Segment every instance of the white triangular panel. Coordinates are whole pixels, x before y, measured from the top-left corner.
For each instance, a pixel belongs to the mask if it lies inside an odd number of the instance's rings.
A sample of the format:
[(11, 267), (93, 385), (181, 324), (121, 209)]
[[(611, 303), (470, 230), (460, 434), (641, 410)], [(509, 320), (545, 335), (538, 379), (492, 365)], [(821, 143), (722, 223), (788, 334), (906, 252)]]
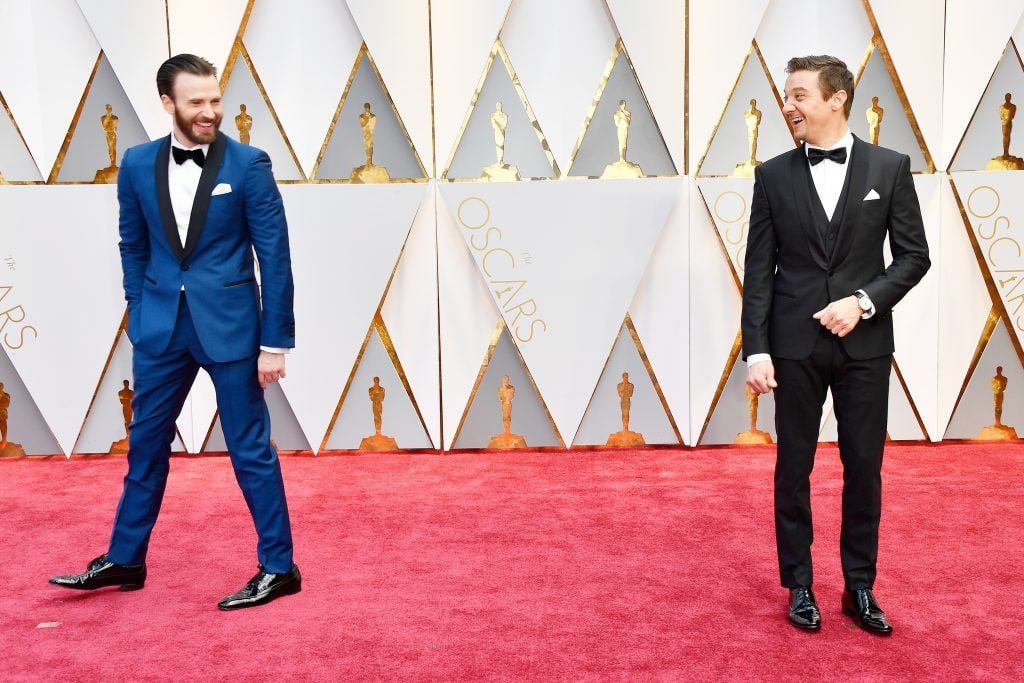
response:
[[(308, 178), (320, 151), (337, 108), (338, 102), (362, 42), (362, 37), (345, 3), (338, 0), (312, 0), (302, 3), (300, 12), (290, 0), (259, 0), (253, 7), (243, 40), (301, 166)], [(281, 49), (284, 43), (290, 49)]]
[[(15, 121), (10, 117), (6, 111), (0, 111), (0, 173), (6, 182), (15, 181), (40, 181), (44, 180), (20, 134)], [(3, 105), (2, 93), (0, 93), (0, 109)]]
[(952, 179), (961, 199), (963, 208), (991, 279), (995, 286), (1003, 308), (1008, 314), (1018, 344), (1024, 342), (1024, 248), (1020, 235), (1020, 226), (1024, 225), (1024, 196), (1021, 192), (1020, 173), (1011, 171), (953, 173)]
[(632, 0), (607, 0), (608, 7), (626, 48), (677, 169), (682, 172), (684, 165), (684, 89), (679, 85), (685, 83), (685, 61), (686, 51), (685, 38), (686, 0), (667, 0), (663, 2), (636, 2)]
[(441, 378), (444, 394), (442, 413), (445, 449), (451, 448), (455, 436), (492, 337), (501, 317), (494, 301), (465, 243), (451, 206), (446, 202), (443, 193), (436, 192), (436, 207), (438, 258), (438, 292), (441, 347)]
[(177, 419), (176, 423), (179, 433), (182, 437), (186, 450), (190, 453), (199, 453), (209, 433), (217, 413), (216, 393), (212, 381), (206, 372), (200, 371), (197, 375), (186, 401), (181, 414)]
[(912, 440), (922, 440), (926, 438), (917, 419), (910, 398), (899, 381), (896, 371), (894, 369), (890, 372), (887, 429), (889, 438), (895, 441)]
[(693, 172), (713, 134), (715, 125), (728, 101), (729, 96), (768, 4), (768, 0), (724, 0), (720, 2), (690, 3), (689, 88), (689, 170)]
[[(915, 175), (914, 180), (921, 207), (932, 266), (922, 279), (893, 310), (893, 317), (896, 345), (895, 358), (929, 436), (939, 433), (937, 397), (938, 385), (937, 372), (938, 364), (940, 293), (941, 272), (936, 265), (941, 262), (941, 208), (940, 185), (945, 182), (939, 175)], [(915, 417), (914, 428), (920, 430)]]
[(381, 312), (382, 317), (409, 383), (433, 444), (440, 448), (441, 436), (438, 305), (437, 292), (437, 248), (435, 236), (436, 188), (432, 182), (431, 187), (419, 208)]
[(514, 0), (500, 36), (543, 130), (560, 169), (568, 169), (572, 149), (579, 137), (602, 75), (608, 64), (618, 37), (604, 4), (590, 0), (565, 0), (555, 3), (544, 0)]
[(288, 218), (295, 289), (296, 347), (286, 360), (287, 374), (281, 385), (310, 444), (320, 445), (364, 338), (366, 328), (374, 317), (416, 214), (428, 188), (417, 184), (393, 184), (389, 185), (286, 185), (281, 187)]
[(163, 109), (154, 84), (155, 75), (159, 67), (168, 57), (166, 8), (159, 3), (130, 0), (78, 0), (79, 5), (103, 51), (142, 124), (151, 139), (166, 135), (170, 127), (170, 118)]
[[(945, 13), (941, 7), (923, 9), (922, 4), (903, 0), (871, 0), (870, 4), (879, 29), (926, 143), (934, 156), (941, 148), (943, 72), (938, 66), (943, 60)], [(857, 105), (866, 106), (865, 98), (857, 96)]]
[(571, 442), (616, 335), (678, 193), (678, 178), (637, 181), (599, 181), (584, 183), (458, 183), (441, 188), (482, 273), (565, 442)]
[(933, 269), (938, 269), (939, 281), (937, 404), (937, 428), (931, 435), (933, 439), (940, 439), (948, 424), (993, 303), (983, 277), (953, 190), (949, 183), (942, 181), (940, 194), (941, 228), (937, 258), (933, 255)]
[(696, 181), (722, 244), (737, 276), (742, 283), (750, 214), (750, 206), (752, 199), (754, 180), (750, 178), (701, 178)]
[[(169, 25), (171, 54), (190, 53), (203, 57), (215, 65), (219, 75), (223, 72), (249, 0), (220, 0), (212, 3), (207, 0), (167, 0), (166, 5)], [(203, 17), (201, 21), (195, 20), (199, 16)]]
[(18, 67), (0, 69), (0, 89), (43, 176), (48, 176), (68, 131), (75, 112), (100, 52), (100, 46), (75, 0), (38, 0), (34, 2), (0, 2), (0, 63)]
[(786, 63), (794, 56), (830, 54), (844, 61), (855, 76), (871, 42), (873, 31), (862, 0), (832, 0), (826, 3), (807, 3), (800, 0), (772, 0), (757, 32), (757, 40), (771, 75), (780, 94), (784, 89)]
[(690, 343), (690, 304), (689, 239), (691, 186), (688, 178), (678, 186), (678, 195), (629, 310), (631, 317), (679, 430), (685, 442), (689, 443), (690, 387), (689, 349)]
[(433, 60), (434, 68), (433, 75), (435, 127), (434, 139), (438, 166), (448, 159), (455, 144), (463, 121), (489, 53), (499, 33), (511, 0), (439, 0), (430, 3)]
[(970, 0), (947, 0), (946, 7), (943, 80), (942, 141), (941, 154), (937, 164), (938, 169), (947, 167), (971, 119), (977, 105), (1012, 33), (1022, 16), (1022, 6), (1019, 0), (989, 0), (981, 12), (977, 3)]
[(698, 190), (694, 187), (691, 191), (690, 238), (690, 318), (692, 322), (690, 338), (691, 410), (691, 436), (688, 443), (695, 443), (701, 432), (726, 365), (739, 328), (741, 309), (741, 298), (715, 228)]
[(347, 4), (364, 39), (413, 143), (430, 174), (431, 167), (430, 151), (432, 147), (430, 62), (429, 3), (403, 0), (347, 0)]
[(0, 294), (5, 325), (0, 341), (6, 348), (9, 356), (65, 453), (71, 453), (111, 347), (111, 330), (116, 330), (125, 312), (118, 249), (116, 188), (112, 186), (9, 186), (0, 191), (0, 216), (10, 217), (0, 222), (0, 239), (7, 262)]

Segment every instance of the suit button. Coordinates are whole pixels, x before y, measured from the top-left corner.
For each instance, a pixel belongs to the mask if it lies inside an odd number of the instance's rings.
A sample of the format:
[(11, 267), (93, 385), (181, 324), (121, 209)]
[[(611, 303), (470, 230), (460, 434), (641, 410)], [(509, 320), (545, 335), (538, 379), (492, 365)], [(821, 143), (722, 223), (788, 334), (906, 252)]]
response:
[(184, 271), (188, 271), (190, 266), (187, 264), (182, 264), (181, 266), (181, 270)]
[(829, 270), (827, 274), (829, 278), (834, 277), (835, 273), (835, 271), (833, 270)]

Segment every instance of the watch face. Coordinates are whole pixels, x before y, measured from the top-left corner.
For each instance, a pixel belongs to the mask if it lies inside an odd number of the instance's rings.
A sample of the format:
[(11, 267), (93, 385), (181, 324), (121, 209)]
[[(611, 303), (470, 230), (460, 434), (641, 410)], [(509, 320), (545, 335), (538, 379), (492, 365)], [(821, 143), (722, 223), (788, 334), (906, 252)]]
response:
[(858, 297), (857, 300), (860, 308), (864, 311), (869, 311), (871, 307), (869, 302), (866, 297)]

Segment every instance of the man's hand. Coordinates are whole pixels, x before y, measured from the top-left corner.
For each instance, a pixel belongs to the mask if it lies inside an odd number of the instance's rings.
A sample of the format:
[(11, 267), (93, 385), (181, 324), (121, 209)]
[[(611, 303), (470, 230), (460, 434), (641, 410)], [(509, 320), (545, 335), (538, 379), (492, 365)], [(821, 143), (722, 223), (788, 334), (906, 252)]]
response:
[(850, 333), (861, 319), (862, 312), (856, 296), (852, 295), (831, 303), (811, 317), (818, 320), (825, 327), (834, 334), (843, 337)]
[(285, 369), (285, 354), (266, 352), (268, 351), (261, 351), (258, 360), (258, 378), (262, 388), (266, 389), (268, 385), (273, 383), (286, 376)]
[(748, 374), (746, 382), (746, 386), (753, 391), (759, 394), (763, 394), (767, 393), (778, 386), (775, 377), (774, 366), (772, 360), (765, 360), (752, 364), (748, 369)]

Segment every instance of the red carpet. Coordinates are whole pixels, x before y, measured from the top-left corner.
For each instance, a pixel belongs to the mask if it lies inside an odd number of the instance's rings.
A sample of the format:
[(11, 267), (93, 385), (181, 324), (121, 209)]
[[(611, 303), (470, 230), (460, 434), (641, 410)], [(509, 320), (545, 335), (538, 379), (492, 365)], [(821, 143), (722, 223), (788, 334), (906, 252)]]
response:
[(47, 585), (48, 575), (80, 568), (104, 549), (125, 465), (122, 458), (0, 460), (0, 634), (0, 680), (467, 680), (814, 680), (1020, 680), (1024, 675), (1024, 446), (892, 446), (887, 450), (878, 596), (896, 626), (889, 640), (853, 628), (838, 608), (842, 584), (838, 556), (839, 465), (835, 448), (822, 449), (814, 476), (816, 587), (825, 622), (821, 633), (801, 633), (785, 622), (785, 592), (778, 587), (771, 514), (771, 449), (737, 449), (489, 455), (396, 455), (283, 459), (305, 591), (264, 607), (226, 614), (215, 609), (217, 600), (241, 586), (255, 570), (254, 533), (226, 458), (174, 459), (163, 511), (151, 545), (148, 586), (142, 591), (75, 593)]

